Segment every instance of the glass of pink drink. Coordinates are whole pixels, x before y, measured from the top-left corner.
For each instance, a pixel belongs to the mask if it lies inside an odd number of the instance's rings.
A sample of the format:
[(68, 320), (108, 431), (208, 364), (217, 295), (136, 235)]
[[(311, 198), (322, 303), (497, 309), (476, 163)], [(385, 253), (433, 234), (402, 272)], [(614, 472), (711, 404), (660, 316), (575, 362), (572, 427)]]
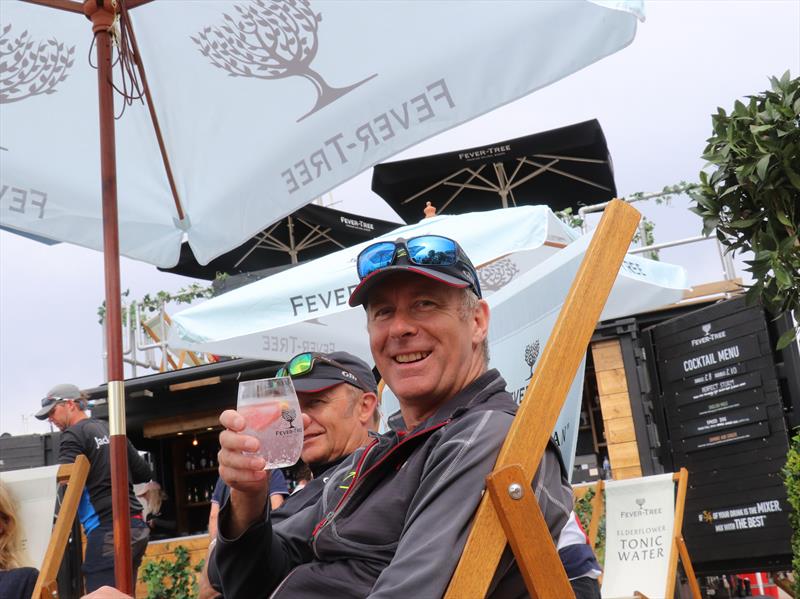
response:
[(261, 447), (255, 454), (264, 457), (266, 461), (265, 469), (281, 468), (293, 465), (299, 460), (303, 444), (303, 431), (302, 418), (297, 397), (290, 377), (280, 377), (243, 382), (239, 384), (237, 410), (246, 420), (246, 427), (243, 432), (258, 439)]

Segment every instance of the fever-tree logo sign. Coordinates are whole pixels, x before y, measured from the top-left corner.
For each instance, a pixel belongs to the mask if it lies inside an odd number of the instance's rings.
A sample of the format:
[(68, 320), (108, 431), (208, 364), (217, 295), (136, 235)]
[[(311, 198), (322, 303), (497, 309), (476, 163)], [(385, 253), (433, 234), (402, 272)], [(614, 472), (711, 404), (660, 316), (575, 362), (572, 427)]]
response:
[(296, 418), (297, 414), (295, 409), (291, 408), (286, 408), (281, 411), (281, 416), (282, 414), (283, 419), (289, 423), (289, 428), (296, 428), (293, 426), (293, 422)]
[(526, 346), (525, 353), (525, 360), (530, 368), (530, 374), (526, 380), (530, 380), (532, 378), (533, 370), (539, 355), (540, 347), (540, 343), (538, 339), (533, 343)]
[(16, 38), (11, 34), (12, 25), (9, 24), (0, 29), (0, 104), (6, 104), (23, 100), (36, 95), (56, 93), (56, 86), (67, 78), (68, 72), (74, 63), (75, 46), (68, 47), (54, 39), (38, 42), (30, 38), (27, 29)]
[(317, 96), (315, 107), (296, 122), (301, 121), (376, 76), (372, 75), (358, 82), (345, 87), (334, 87), (328, 84), (323, 77), (310, 66), (318, 51), (318, 30), (323, 14), (313, 12), (308, 0), (254, 0), (248, 4), (234, 5), (238, 18), (223, 13), (225, 23), (216, 27), (206, 27), (191, 39), (200, 46), (200, 51), (215, 66), (226, 71), (233, 77), (250, 77), (270, 80), (298, 76), (307, 80), (314, 86)]

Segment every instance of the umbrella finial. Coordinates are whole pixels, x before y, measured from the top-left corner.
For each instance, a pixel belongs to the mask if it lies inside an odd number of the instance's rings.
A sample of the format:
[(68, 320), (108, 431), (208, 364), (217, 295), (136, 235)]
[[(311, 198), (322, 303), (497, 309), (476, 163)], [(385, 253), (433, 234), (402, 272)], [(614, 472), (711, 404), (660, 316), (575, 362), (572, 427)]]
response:
[(430, 218), (435, 216), (436, 214), (436, 207), (433, 206), (430, 201), (426, 201), (426, 206), (423, 210), (424, 214), (425, 214), (425, 218)]

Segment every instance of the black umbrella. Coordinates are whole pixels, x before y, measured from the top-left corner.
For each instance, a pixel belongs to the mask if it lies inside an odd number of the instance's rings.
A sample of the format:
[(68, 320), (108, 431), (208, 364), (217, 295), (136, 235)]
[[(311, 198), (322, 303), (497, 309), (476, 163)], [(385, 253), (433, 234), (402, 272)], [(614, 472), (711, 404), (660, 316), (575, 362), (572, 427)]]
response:
[(334, 251), (368, 240), (397, 228), (398, 224), (340, 211), (325, 207), (309, 204), (267, 228), (240, 246), (216, 258), (206, 265), (199, 264), (187, 242), (182, 244), (180, 258), (176, 266), (159, 270), (206, 280), (214, 279), (217, 273), (238, 274), (293, 264), (320, 257)]
[(418, 222), (423, 216), (423, 210), (428, 200), (441, 213), (455, 214), (521, 205), (544, 204), (556, 210), (611, 200), (616, 194), (612, 164), (602, 129), (597, 119), (486, 146), (406, 160), (379, 164), (373, 168), (372, 190), (378, 194), (408, 223)]

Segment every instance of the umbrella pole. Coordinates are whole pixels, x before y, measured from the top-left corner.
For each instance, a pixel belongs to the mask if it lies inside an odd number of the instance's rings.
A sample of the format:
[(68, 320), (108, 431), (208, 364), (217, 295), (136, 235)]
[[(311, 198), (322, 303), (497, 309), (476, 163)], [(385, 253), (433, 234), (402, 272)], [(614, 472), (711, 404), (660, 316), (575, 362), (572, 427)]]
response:
[(106, 328), (108, 395), (110, 439), (115, 575), (116, 587), (124, 593), (133, 594), (128, 479), (127, 447), (121, 329), (121, 310), (117, 200), (112, 59), (110, 30), (114, 22), (115, 13), (111, 2), (100, 0), (84, 0), (84, 13), (92, 21), (95, 38), (98, 76), (100, 143), (106, 308)]

